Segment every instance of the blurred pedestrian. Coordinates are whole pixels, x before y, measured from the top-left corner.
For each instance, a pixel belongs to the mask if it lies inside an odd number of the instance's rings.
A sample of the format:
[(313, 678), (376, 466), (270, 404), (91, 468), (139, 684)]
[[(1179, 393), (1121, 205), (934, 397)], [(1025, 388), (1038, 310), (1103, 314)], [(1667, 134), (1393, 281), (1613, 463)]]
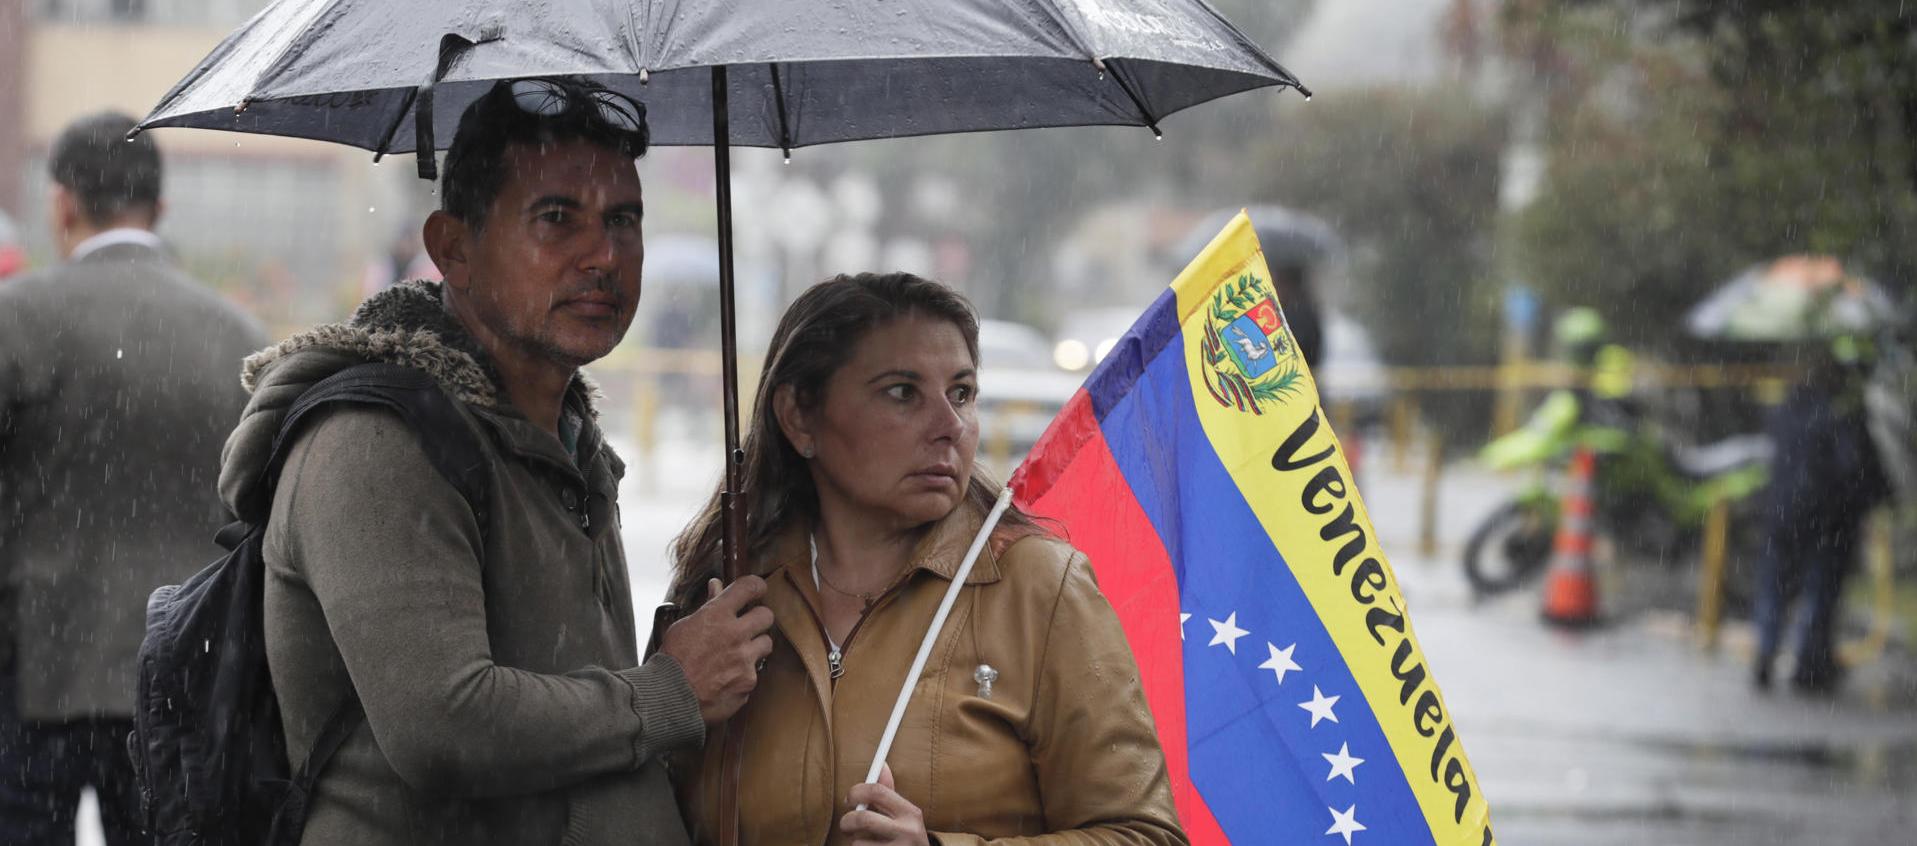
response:
[[(862, 783), (915, 650), (1001, 487), (976, 470), (977, 320), (967, 303), (950, 288), (907, 274), (840, 276), (808, 290), (786, 311), (770, 343), (745, 452), (747, 556), (778, 622), (773, 648), (750, 702), (739, 712), (744, 756), (731, 776), (719, 742), (710, 742), (679, 782), (696, 843), (715, 843), (728, 778), (737, 777), (739, 843), (977, 843), (1017, 837), (1020, 842), (1166, 844), (1187, 842), (1177, 823), (1165, 762), (1126, 638), (1085, 557), (1014, 508), (999, 523), (944, 628), (879, 784)], [(722, 519), (716, 494), (675, 546), (675, 603), (697, 603), (717, 570)]]
[(219, 554), (212, 535), (225, 520), (214, 486), (222, 438), (246, 402), (238, 379), (241, 359), (266, 341), (258, 325), (179, 270), (153, 229), (162, 212), (160, 155), (149, 135), (127, 140), (133, 119), (107, 112), (80, 120), (61, 132), (49, 151), (52, 230), (65, 263), (0, 286), (0, 626), (0, 843), (71, 845), (82, 788), (94, 787), (110, 843), (136, 843), (138, 802), (126, 744), (134, 708), (135, 657), (144, 633), (145, 600), (156, 586), (185, 579)]
[(1776, 452), (1765, 507), (1766, 542), (1759, 564), (1755, 619), (1759, 638), (1753, 680), (1758, 689), (1768, 689), (1791, 610), (1801, 594), (1803, 607), (1792, 684), (1807, 693), (1829, 693), (1840, 684), (1843, 670), (1836, 657), (1836, 626), (1844, 583), (1856, 565), (1864, 517), (1891, 492), (1865, 423), (1864, 391), (1870, 360), (1866, 346), (1855, 337), (1842, 337), (1818, 352), (1805, 378), (1771, 414), (1767, 427)]
[(739, 581), (665, 632), (660, 652), (641, 664), (620, 527), (617, 485), (625, 469), (596, 424), (597, 393), (578, 368), (611, 352), (630, 326), (641, 291), (643, 198), (635, 161), (648, 147), (642, 105), (583, 80), (543, 79), (498, 82), (463, 113), (445, 164), (440, 209), (424, 223), (424, 241), (445, 282), (407, 281), (373, 296), (344, 324), (317, 327), (247, 360), (253, 398), (227, 446), (220, 487), (231, 505), (252, 501), (276, 434), (292, 403), (316, 381), (369, 360), (412, 367), (434, 378), (484, 447), (485, 502), (470, 504), (427, 457), (437, 439), (388, 412), (364, 406), (330, 410), (293, 434), (264, 535), (266, 652), (293, 768), (300, 768), (324, 728), (340, 717), (352, 727), (330, 765), (321, 763), (301, 842), (309, 844), (672, 844), (687, 837), (660, 756), (702, 743), (706, 725), (724, 720), (744, 701), (769, 642), (770, 611), (747, 608), (764, 589), (760, 579)]

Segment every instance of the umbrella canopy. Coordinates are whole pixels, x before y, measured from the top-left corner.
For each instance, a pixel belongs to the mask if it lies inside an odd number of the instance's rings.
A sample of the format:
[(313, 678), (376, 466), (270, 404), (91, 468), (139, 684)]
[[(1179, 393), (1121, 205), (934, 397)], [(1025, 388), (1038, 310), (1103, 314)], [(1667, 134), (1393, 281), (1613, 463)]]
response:
[(1732, 340), (1782, 342), (1825, 338), (1848, 333), (1871, 332), (1899, 321), (1897, 304), (1885, 290), (1869, 280), (1846, 272), (1839, 260), (1826, 256), (1801, 255), (1786, 257), (1750, 267), (1691, 310), (1686, 319), (1687, 329), (1698, 337)]
[(727, 66), (726, 98), (732, 112), (727, 144), (786, 148), (841, 141), (973, 131), (1080, 125), (1152, 125), (1173, 112), (1222, 96), (1263, 86), (1303, 86), (1202, 0), (1134, 0), (1121, 9), (1103, 0), (891, 0), (879, 4), (832, 0), (742, 0), (693, 4), (675, 0), (394, 3), (383, 0), (279, 0), (229, 36), (157, 105), (140, 127), (193, 127), (327, 140), (384, 154), (414, 152), (420, 141), (421, 86), (431, 83), (431, 138), (438, 149), (449, 144), (461, 112), (497, 79), (565, 75), (585, 76), (647, 104), (653, 144), (713, 144), (711, 67)]

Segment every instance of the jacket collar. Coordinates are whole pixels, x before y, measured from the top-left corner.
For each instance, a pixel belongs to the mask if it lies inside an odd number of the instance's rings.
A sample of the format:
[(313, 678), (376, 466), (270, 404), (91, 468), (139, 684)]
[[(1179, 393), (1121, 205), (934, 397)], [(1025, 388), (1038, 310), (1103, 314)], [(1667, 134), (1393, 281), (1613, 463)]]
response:
[[(946, 581), (953, 580), (963, 562), (963, 558), (983, 524), (986, 513), (966, 499), (948, 515), (935, 522), (915, 547), (907, 566), (908, 571), (924, 571)], [(763, 557), (755, 566), (754, 573), (767, 577), (784, 567), (794, 579), (812, 580), (809, 539), (810, 524), (795, 523), (780, 532), (771, 546), (772, 554)], [(1002, 521), (994, 531), (965, 583), (971, 585), (991, 584), (1002, 579), (999, 561), (1014, 542), (1035, 532), (1030, 529), (1006, 526)]]
[[(949, 514), (935, 524), (915, 549), (908, 567), (913, 570), (923, 570), (949, 582), (956, 576), (965, 556), (983, 523), (985, 515), (973, 506), (968, 498)], [(987, 542), (967, 580), (967, 584), (986, 584), (998, 581), (1000, 577), (995, 549)]]
[(146, 254), (165, 256), (165, 243), (159, 236), (148, 230), (130, 227), (122, 227), (104, 231), (86, 238), (74, 247), (68, 258), (68, 262), (81, 262), (95, 257), (132, 256)]

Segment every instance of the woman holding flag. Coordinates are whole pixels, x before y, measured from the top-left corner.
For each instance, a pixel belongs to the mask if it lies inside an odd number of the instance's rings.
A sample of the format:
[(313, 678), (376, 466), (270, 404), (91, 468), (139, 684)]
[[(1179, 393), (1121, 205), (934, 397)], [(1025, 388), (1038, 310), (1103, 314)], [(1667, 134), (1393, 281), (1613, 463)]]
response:
[[(740, 760), (728, 762), (716, 726), (699, 757), (674, 772), (695, 842), (714, 843), (724, 815), (737, 812), (738, 843), (954, 844), (1021, 836), (1075, 843), (1182, 844), (1164, 760), (1127, 641), (1084, 556), (1014, 508), (999, 516), (1001, 487), (976, 466), (977, 320), (963, 297), (937, 283), (898, 272), (837, 277), (808, 290), (787, 311), (772, 337), (746, 442), (747, 557), (768, 583), (765, 603), (775, 614), (774, 645), (749, 704), (736, 715)], [(720, 521), (717, 495), (676, 543), (673, 599), (685, 608), (703, 599), (719, 561)], [(719, 798), (735, 789), (736, 812)]]

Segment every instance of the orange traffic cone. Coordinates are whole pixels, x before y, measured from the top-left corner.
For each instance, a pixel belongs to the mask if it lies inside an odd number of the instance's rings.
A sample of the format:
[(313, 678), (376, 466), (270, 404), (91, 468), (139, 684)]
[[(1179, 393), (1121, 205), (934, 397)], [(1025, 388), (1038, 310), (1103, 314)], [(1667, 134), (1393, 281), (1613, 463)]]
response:
[(1581, 626), (1593, 624), (1598, 621), (1598, 595), (1593, 568), (1593, 490), (1596, 456), (1590, 448), (1579, 448), (1573, 455), (1568, 472), (1552, 559), (1544, 588), (1543, 618), (1549, 622), (1566, 626)]

